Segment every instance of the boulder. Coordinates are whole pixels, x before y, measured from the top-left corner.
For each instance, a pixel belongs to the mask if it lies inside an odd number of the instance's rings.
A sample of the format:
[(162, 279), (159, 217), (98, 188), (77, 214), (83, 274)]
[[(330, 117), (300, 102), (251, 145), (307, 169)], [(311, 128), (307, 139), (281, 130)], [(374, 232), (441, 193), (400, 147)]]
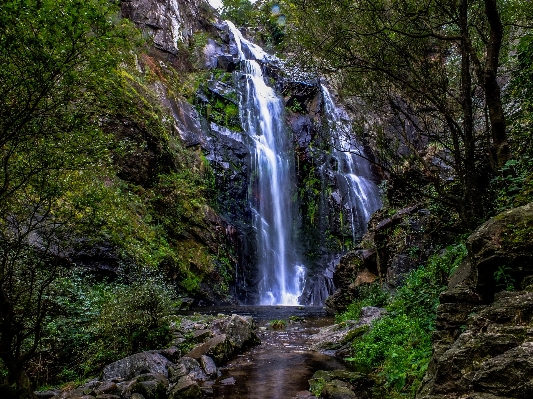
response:
[(241, 316), (234, 313), (229, 319), (227, 318), (216, 320), (212, 323), (212, 330), (226, 335), (227, 339), (232, 347), (233, 351), (236, 352), (251, 346), (259, 344), (261, 342), (255, 332), (255, 324), (252, 317)]
[(211, 357), (204, 355), (203, 354), (200, 358), (200, 363), (206, 375), (207, 375), (211, 378), (215, 378), (218, 374), (218, 370), (215, 363)]
[(131, 392), (140, 394), (146, 399), (167, 399), (167, 389), (169, 384), (167, 379), (161, 375), (145, 374), (144, 375), (138, 376), (135, 383), (132, 384), (131, 388)]
[(498, 289), (498, 284), (503, 282), (495, 280), (495, 273), (505, 274), (514, 284), (518, 289), (525, 277), (533, 275), (533, 202), (524, 206), (507, 211), (487, 221), (468, 238), (467, 245), (471, 262), (475, 265), (475, 291), (481, 295), (486, 301), (492, 300), (492, 296)]
[(314, 392), (320, 391), (320, 398), (339, 399), (349, 399), (362, 397), (357, 394), (363, 394), (364, 398), (364, 392), (372, 385), (366, 375), (357, 372), (353, 372), (342, 370), (325, 371), (319, 370), (314, 374), (312, 379), (309, 380), (310, 390)]
[(117, 390), (117, 386), (115, 382), (111, 381), (106, 381), (98, 385), (94, 390), (95, 397), (102, 394), (113, 393)]
[(103, 371), (103, 380), (108, 381), (117, 378), (122, 378), (126, 380), (130, 380), (139, 375), (148, 373), (153, 374), (158, 374), (167, 377), (168, 375), (168, 369), (172, 364), (167, 358), (155, 351), (148, 351), (135, 354), (115, 362), (105, 367)]
[(228, 360), (233, 351), (232, 352), (232, 347), (230, 342), (225, 334), (221, 334), (215, 336), (204, 343), (197, 346), (185, 356), (194, 359), (200, 359), (204, 355), (208, 355), (213, 358), (213, 359), (217, 365), (220, 365), (227, 360)]
[(199, 362), (193, 358), (186, 356), (179, 360), (179, 364), (185, 368), (187, 376), (196, 381), (204, 381), (208, 379), (207, 375), (204, 372)]
[(201, 399), (203, 395), (200, 387), (194, 380), (187, 376), (180, 379), (171, 389), (168, 395), (168, 399)]
[(36, 397), (39, 399), (50, 399), (59, 395), (60, 393), (60, 391), (56, 390), (47, 390), (43, 391), (39, 391), (35, 392)]
[(349, 383), (343, 381), (337, 380), (333, 380), (330, 382), (326, 382), (323, 387), (321, 393), (320, 397), (326, 399), (357, 399), (357, 395), (352, 391)]

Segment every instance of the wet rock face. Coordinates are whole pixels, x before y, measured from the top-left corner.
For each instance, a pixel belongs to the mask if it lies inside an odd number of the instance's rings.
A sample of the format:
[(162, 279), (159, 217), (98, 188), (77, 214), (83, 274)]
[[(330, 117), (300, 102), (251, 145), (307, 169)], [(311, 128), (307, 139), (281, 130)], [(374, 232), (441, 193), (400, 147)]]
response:
[[(533, 272), (530, 268), (533, 263), (533, 242), (531, 230), (533, 223), (533, 203), (505, 212), (488, 221), (473, 233), (468, 240), (469, 258), (452, 274), (447, 291), (442, 294), (437, 312), (437, 330), (434, 334), (433, 357), (416, 399), (464, 398), (486, 398), (495, 399), (512, 398), (523, 399), (533, 397), (533, 361), (533, 331), (530, 326), (533, 322), (533, 288), (531, 284)], [(513, 287), (522, 291), (504, 291)]]

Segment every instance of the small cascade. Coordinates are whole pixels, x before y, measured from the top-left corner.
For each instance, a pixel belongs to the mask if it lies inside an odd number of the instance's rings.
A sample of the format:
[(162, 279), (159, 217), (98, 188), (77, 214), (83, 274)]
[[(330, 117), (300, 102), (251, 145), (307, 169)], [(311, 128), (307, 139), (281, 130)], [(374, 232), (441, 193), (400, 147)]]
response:
[(242, 71), (236, 73), (241, 86), (240, 110), (241, 121), (244, 129), (251, 139), (252, 146), (251, 151), (254, 155), (252, 170), (251, 206), (254, 214), (253, 222), (256, 233), (258, 261), (262, 275), (259, 290), (261, 305), (296, 305), (305, 283), (305, 269), (299, 262), (294, 250), (293, 233), (293, 214), (290, 194), (294, 179), (294, 172), (292, 148), (289, 135), (284, 125), (283, 102), (265, 82), (259, 61), (264, 62), (274, 61), (275, 57), (268, 55), (258, 46), (246, 40), (235, 26), (229, 20), (227, 23), (234, 40)]
[(327, 88), (322, 84), (322, 96), (329, 130), (331, 134), (331, 143), (334, 149), (332, 155), (337, 160), (336, 181), (342, 196), (342, 204), (344, 209), (349, 212), (349, 218), (354, 242), (363, 235), (366, 230), (368, 222), (373, 213), (381, 207), (381, 203), (379, 189), (373, 180), (370, 164), (365, 157), (364, 151), (361, 145), (356, 142), (353, 136), (348, 116), (344, 110), (336, 106)]

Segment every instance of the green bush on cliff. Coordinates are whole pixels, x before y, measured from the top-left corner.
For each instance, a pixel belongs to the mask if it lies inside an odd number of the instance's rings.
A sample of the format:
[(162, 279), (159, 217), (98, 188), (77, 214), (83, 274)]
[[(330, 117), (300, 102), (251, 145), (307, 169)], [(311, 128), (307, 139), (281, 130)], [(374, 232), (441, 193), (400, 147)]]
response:
[[(427, 368), (432, 353), (431, 342), (431, 334), (435, 327), (436, 312), (440, 293), (444, 291), (450, 274), (466, 256), (466, 248), (464, 244), (447, 247), (442, 254), (433, 255), (426, 264), (408, 275), (403, 285), (387, 305), (387, 314), (381, 319), (373, 323), (372, 328), (364, 335), (355, 339), (353, 343), (353, 357), (349, 359), (361, 368), (371, 370), (377, 382), (376, 389), (379, 397), (413, 397)], [(362, 305), (378, 304), (375, 298), (380, 298), (373, 289), (369, 289), (367, 296), (362, 298), (347, 311), (352, 312)], [(346, 313), (340, 317), (348, 317)]]

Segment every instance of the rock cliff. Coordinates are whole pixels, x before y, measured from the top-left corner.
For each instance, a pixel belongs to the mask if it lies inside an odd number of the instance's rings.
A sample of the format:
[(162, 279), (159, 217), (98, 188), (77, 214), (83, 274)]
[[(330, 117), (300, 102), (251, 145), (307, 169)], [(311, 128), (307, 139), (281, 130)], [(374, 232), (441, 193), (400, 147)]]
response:
[(468, 259), (452, 274), (447, 291), (441, 294), (437, 315), (437, 329), (433, 336), (433, 358), (416, 399), (443, 399), (466, 398), (475, 399), (531, 398), (533, 394), (533, 332), (530, 327), (533, 319), (533, 202), (524, 206), (505, 212), (487, 221), (468, 238)]

